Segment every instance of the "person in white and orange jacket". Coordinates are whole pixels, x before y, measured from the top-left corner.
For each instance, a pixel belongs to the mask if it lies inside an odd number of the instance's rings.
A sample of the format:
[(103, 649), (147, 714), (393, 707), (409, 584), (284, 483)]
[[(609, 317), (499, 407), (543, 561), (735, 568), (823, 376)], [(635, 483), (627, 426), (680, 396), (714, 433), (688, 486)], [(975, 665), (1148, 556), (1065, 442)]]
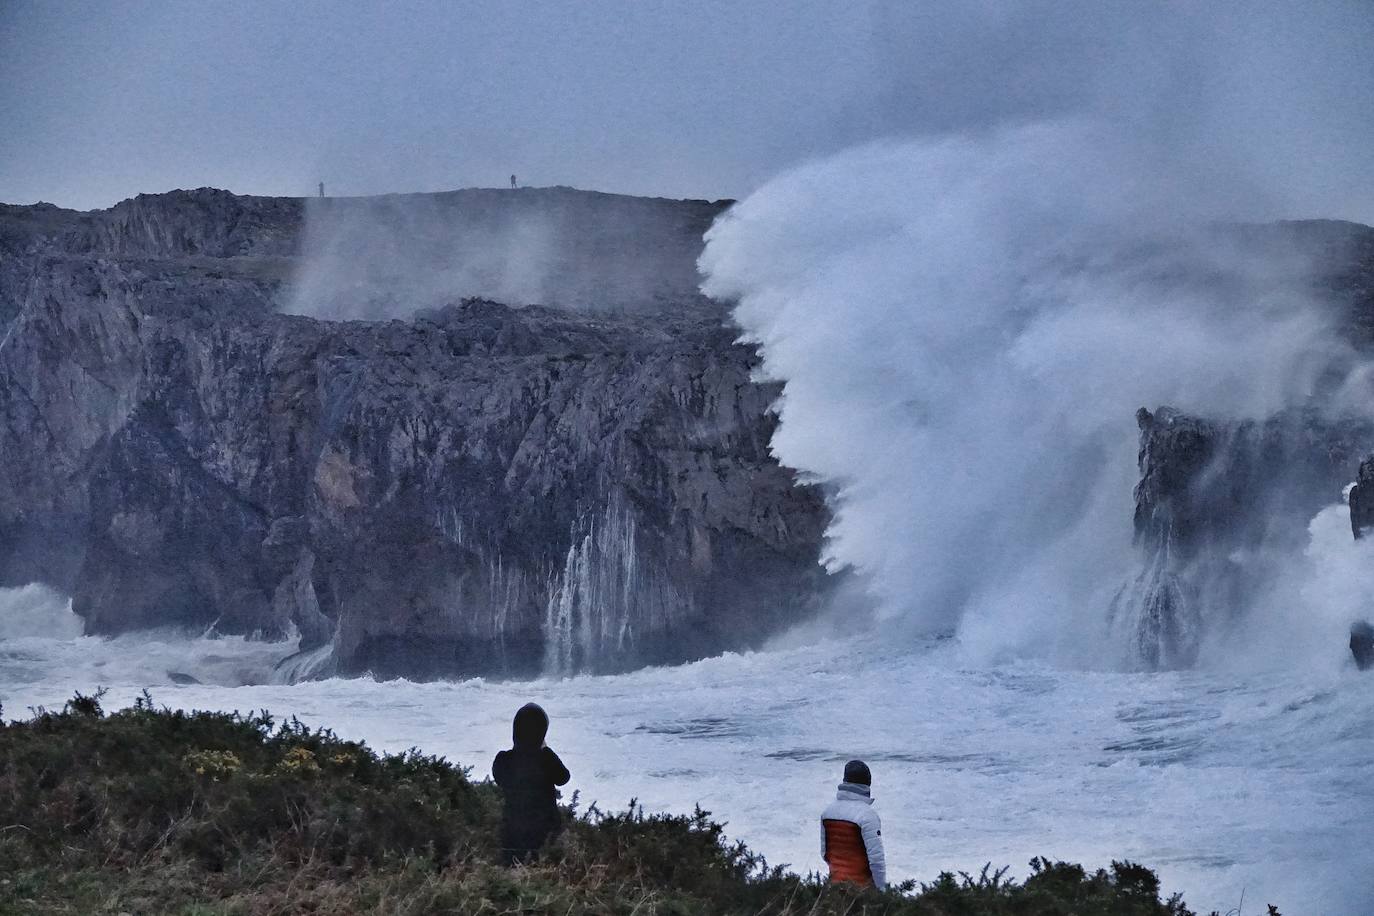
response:
[(843, 782), (839, 785), (836, 800), (827, 807), (821, 816), (821, 853), (830, 868), (830, 881), (846, 881), (865, 886), (870, 885), (882, 890), (887, 884), (880, 818), (872, 806), (870, 770), (864, 762), (852, 759), (845, 765)]

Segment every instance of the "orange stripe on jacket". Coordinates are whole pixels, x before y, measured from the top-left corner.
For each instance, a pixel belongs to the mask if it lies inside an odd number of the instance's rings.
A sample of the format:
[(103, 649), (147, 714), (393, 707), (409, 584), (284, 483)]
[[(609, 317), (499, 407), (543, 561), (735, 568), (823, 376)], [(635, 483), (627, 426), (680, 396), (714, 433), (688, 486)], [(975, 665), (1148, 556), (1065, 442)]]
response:
[(860, 826), (852, 822), (834, 819), (822, 820), (826, 842), (826, 860), (830, 868), (831, 881), (846, 881), (862, 885), (873, 885), (873, 878)]

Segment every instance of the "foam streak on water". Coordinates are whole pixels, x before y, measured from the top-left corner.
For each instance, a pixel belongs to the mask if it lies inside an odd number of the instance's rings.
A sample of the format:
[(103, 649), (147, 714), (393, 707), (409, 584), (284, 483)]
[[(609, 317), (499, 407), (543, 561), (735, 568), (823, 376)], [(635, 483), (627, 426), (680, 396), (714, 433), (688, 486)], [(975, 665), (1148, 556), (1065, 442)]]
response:
[[(1283, 912), (1350, 914), (1374, 893), (1369, 856), (1374, 824), (1374, 681), (1351, 670), (1315, 675), (1153, 674), (1067, 671), (1026, 664), (992, 669), (969, 666), (953, 641), (884, 654), (858, 641), (715, 659), (677, 668), (529, 683), (427, 683), (334, 680), (289, 686), (173, 686), (151, 670), (168, 659), (171, 643), (137, 646), (133, 640), (31, 638), (0, 643), (0, 696), (10, 717), (32, 706), (56, 707), (74, 691), (108, 686), (107, 708), (129, 704), (148, 685), (156, 702), (182, 708), (273, 710), (394, 752), (415, 746), (469, 765), (485, 777), (491, 756), (508, 741), (510, 714), (525, 700), (539, 700), (554, 716), (550, 742), (569, 763), (583, 800), (620, 808), (633, 796), (652, 810), (688, 811), (698, 803), (728, 822), (730, 835), (801, 871), (821, 868), (813, 824), (845, 760), (858, 755), (871, 763), (892, 875), (930, 880), (942, 869), (970, 869), (990, 860), (1023, 872), (1030, 857), (1042, 854), (1101, 866), (1125, 856), (1160, 869), (1166, 888), (1183, 891), (1195, 910), (1231, 909), (1240, 897), (1276, 903)], [(190, 672), (198, 677), (249, 664), (270, 647), (226, 643), (221, 658)], [(206, 654), (201, 640), (182, 651)], [(108, 664), (76, 664), (103, 655)]]

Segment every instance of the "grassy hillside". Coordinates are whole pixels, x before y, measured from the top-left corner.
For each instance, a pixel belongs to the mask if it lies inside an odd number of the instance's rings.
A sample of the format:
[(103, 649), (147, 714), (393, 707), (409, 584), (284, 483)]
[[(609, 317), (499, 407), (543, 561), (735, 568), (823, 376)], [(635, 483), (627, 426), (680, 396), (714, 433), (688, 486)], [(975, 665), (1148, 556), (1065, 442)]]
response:
[(77, 696), (60, 712), (40, 712), (29, 720), (0, 725), (0, 913), (220, 914), (477, 913), (636, 914), (922, 914), (926, 916), (1182, 916), (1191, 912), (1178, 900), (1160, 901), (1157, 877), (1146, 868), (1120, 862), (1095, 873), (1076, 865), (1038, 860), (1024, 885), (989, 870), (881, 893), (828, 884), (770, 867), (742, 844), (730, 844), (707, 814), (647, 815), (637, 808), (614, 814), (569, 808), (569, 826), (538, 867), (507, 870), (494, 865), (500, 805), (499, 789), (471, 779), (469, 770), (418, 752), (378, 756), (362, 744), (263, 714), (187, 713), (156, 708), (147, 698), (131, 709), (104, 716), (97, 698)]

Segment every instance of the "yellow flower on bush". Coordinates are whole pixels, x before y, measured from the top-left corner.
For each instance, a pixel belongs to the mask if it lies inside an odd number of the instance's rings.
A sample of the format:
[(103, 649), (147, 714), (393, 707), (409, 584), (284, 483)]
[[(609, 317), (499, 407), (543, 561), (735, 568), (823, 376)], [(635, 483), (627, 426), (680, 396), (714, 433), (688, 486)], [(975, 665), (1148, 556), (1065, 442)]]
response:
[(241, 761), (233, 751), (203, 750), (189, 753), (184, 756), (183, 761), (196, 775), (208, 777), (216, 781), (227, 778), (240, 770), (242, 766)]
[(277, 771), (283, 774), (304, 777), (314, 776), (320, 772), (321, 768), (313, 752), (306, 748), (296, 747), (288, 750), (277, 767)]
[(353, 765), (356, 761), (355, 756), (349, 752), (341, 751), (333, 755), (330, 759), (333, 764), (340, 767)]

